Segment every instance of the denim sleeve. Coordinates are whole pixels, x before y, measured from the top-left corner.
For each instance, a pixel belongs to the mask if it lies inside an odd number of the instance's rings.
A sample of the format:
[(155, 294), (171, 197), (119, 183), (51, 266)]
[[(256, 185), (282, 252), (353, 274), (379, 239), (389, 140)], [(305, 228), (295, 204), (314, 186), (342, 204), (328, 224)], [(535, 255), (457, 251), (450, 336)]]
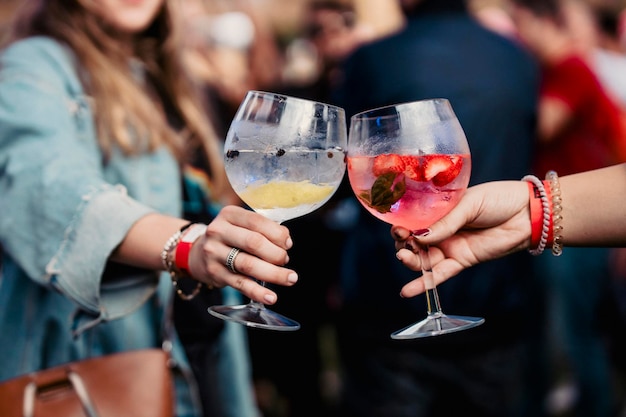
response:
[[(102, 159), (94, 133), (88, 100), (70, 92), (68, 86), (78, 81), (71, 76), (69, 61), (60, 48), (50, 48), (51, 43), (21, 42), (6, 50), (0, 58), (0, 241), (4, 249), (32, 279), (43, 285), (52, 286), (76, 302), (87, 312), (100, 316), (107, 307), (102, 305), (101, 278), (109, 255), (122, 240), (133, 223), (153, 210), (130, 198), (122, 186), (107, 183), (103, 176)], [(144, 280), (132, 291), (135, 307), (147, 298), (146, 292), (154, 292), (156, 280)]]

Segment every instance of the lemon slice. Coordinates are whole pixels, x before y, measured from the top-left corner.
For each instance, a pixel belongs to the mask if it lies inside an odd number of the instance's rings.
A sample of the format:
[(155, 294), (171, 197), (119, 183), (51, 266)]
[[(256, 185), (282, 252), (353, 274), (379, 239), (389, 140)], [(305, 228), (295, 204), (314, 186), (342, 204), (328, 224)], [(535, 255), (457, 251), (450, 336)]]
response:
[(334, 191), (336, 187), (329, 185), (322, 185), (314, 184), (308, 181), (293, 182), (283, 181), (277, 181), (258, 185), (249, 186), (240, 193), (240, 198), (252, 208), (261, 209), (267, 209), (279, 207), (284, 208), (290, 208), (308, 204), (315, 204), (328, 198)]

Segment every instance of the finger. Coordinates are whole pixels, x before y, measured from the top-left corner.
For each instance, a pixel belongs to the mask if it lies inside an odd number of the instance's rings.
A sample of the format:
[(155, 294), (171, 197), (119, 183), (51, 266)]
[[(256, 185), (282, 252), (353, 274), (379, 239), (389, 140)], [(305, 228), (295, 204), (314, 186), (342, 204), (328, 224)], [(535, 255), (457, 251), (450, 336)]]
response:
[(412, 270), (417, 271), (421, 270), (421, 264), (419, 256), (414, 253), (408, 249), (404, 248), (399, 250), (396, 254), (397, 259), (401, 261), (404, 266)]
[[(283, 265), (287, 263), (289, 259), (285, 245), (278, 245), (261, 232), (249, 229), (239, 224), (231, 223), (223, 217), (219, 217), (209, 224), (206, 234), (208, 242), (220, 241), (224, 246), (224, 250), (226, 254), (232, 247), (238, 248), (242, 251), (260, 258), (277, 265)], [(275, 223), (270, 223), (273, 228), (283, 228)], [(227, 255), (223, 254), (221, 259), (225, 259)]]
[(401, 288), (400, 297), (406, 298), (410, 298), (422, 294), (425, 290), (425, 285), (424, 281), (421, 277), (411, 281)]
[(447, 214), (441, 219), (430, 226), (427, 233), (418, 234), (414, 234), (415, 238), (422, 244), (432, 245), (438, 243), (447, 238), (455, 234), (458, 230), (472, 222), (479, 211), (478, 207), (480, 206), (481, 198), (481, 191), (480, 187), (470, 187), (456, 206)]
[(409, 230), (402, 227), (396, 226), (391, 227), (391, 235), (395, 242), (395, 248), (398, 250), (403, 248), (412, 249), (415, 253), (417, 247), (415, 241), (412, 234)]
[(296, 272), (290, 269), (275, 265), (265, 261), (244, 251), (240, 251), (234, 259), (233, 264), (236, 274), (229, 270), (234, 275), (242, 275), (250, 277), (254, 277), (254, 279), (284, 286), (293, 286), (298, 280), (298, 276)]
[(391, 234), (394, 240), (401, 242), (406, 240), (407, 239), (411, 236), (411, 234), (410, 230), (400, 226), (392, 226), (391, 229)]
[[(250, 276), (240, 273), (234, 274), (229, 271), (230, 275), (227, 281), (230, 286), (237, 290), (245, 296), (255, 301), (267, 304), (274, 304), (277, 300), (277, 294), (273, 291), (263, 285), (262, 281), (270, 282), (274, 281), (269, 279), (259, 280)], [(287, 281), (290, 285), (294, 284), (291, 282)]]
[(457, 210), (453, 210), (444, 217), (430, 226), (428, 233), (418, 234), (414, 235), (414, 237), (420, 244), (427, 245), (433, 245), (438, 243), (453, 235), (462, 227), (466, 224), (466, 215), (461, 209)]
[[(409, 298), (421, 294), (426, 290), (424, 278), (419, 277), (405, 285), (401, 290), (400, 295), (404, 298)], [(433, 273), (434, 284), (437, 285), (441, 284), (450, 277), (444, 274), (438, 273), (437, 269), (433, 269), (432, 273)]]
[(240, 251), (236, 255), (232, 261), (232, 266), (235, 271), (231, 271), (231, 266), (228, 262), (228, 255), (226, 255), (226, 260), (221, 267), (224, 285), (228, 285), (237, 290), (245, 296), (255, 301), (267, 304), (274, 304), (277, 300), (277, 294), (273, 291), (263, 286), (261, 281), (290, 286), (296, 283), (298, 278), (296, 273), (292, 270), (274, 265), (264, 261), (250, 254)]
[(237, 274), (231, 286), (236, 289), (242, 294), (250, 299), (261, 303), (270, 305), (275, 303), (277, 300), (277, 294), (264, 286), (254, 279), (241, 274)]
[[(432, 270), (433, 279), (435, 285), (439, 285), (458, 273), (462, 269), (458, 263), (449, 259), (445, 259), (436, 265)], [(424, 279), (419, 277), (403, 286), (400, 293), (401, 297), (408, 298), (421, 294), (426, 290)]]
[(288, 229), (284, 226), (279, 225), (278, 223), (250, 210), (237, 206), (225, 206), (220, 212), (220, 216), (227, 222), (246, 230), (256, 232), (262, 235), (272, 243), (284, 249), (290, 249), (293, 244)]
[[(418, 253), (418, 248), (413, 244), (408, 244), (402, 248), (397, 251), (396, 256), (404, 265), (410, 269), (417, 271), (421, 268), (421, 264), (420, 257)], [(429, 247), (429, 255), (432, 266), (436, 264), (444, 259), (444, 254), (441, 249), (435, 246)]]

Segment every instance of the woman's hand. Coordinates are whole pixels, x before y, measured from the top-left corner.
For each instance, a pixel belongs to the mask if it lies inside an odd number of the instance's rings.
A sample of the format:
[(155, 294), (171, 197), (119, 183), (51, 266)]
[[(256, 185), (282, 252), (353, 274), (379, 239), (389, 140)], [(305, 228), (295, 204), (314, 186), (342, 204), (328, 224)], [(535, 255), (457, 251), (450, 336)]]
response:
[[(529, 210), (529, 197), (528, 184), (523, 181), (497, 181), (478, 185), (469, 188), (457, 206), (448, 214), (420, 235), (412, 235), (409, 230), (397, 226), (391, 227), (391, 234), (396, 242), (397, 257), (405, 266), (416, 271), (422, 269), (416, 245), (430, 245), (429, 250), (435, 284), (439, 284), (456, 275), (464, 269), (482, 262), (498, 258), (529, 247), (531, 230)], [(426, 291), (422, 278), (417, 278), (404, 286), (401, 291), (401, 297), (412, 297)]]
[[(189, 268), (193, 277), (212, 286), (220, 288), (227, 285), (233, 287), (249, 298), (267, 304), (274, 304), (277, 299), (276, 293), (256, 282), (258, 280), (280, 285), (291, 286), (297, 282), (298, 276), (293, 270), (283, 267), (289, 260), (287, 252), (293, 244), (287, 228), (255, 212), (236, 206), (226, 206), (208, 226), (205, 235), (201, 236), (192, 246), (189, 259)], [(232, 248), (241, 249), (232, 262), (237, 273), (233, 273), (226, 265), (227, 258)]]

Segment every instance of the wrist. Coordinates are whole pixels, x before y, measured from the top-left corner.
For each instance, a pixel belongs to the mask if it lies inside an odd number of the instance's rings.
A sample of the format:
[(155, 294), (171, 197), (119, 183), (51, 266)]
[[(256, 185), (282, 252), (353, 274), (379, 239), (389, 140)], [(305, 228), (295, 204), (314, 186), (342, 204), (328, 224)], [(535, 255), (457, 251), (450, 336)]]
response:
[(530, 247), (529, 252), (534, 255), (538, 255), (542, 253), (546, 247), (551, 248), (552, 252), (555, 256), (559, 256), (562, 252), (562, 227), (560, 223), (562, 219), (562, 202), (558, 176), (555, 171), (548, 171), (546, 178), (543, 182), (533, 175), (527, 175), (522, 179), (528, 182), (529, 196), (529, 207), (531, 228)]
[(192, 244), (206, 231), (206, 225), (193, 223), (188, 223), (170, 237), (165, 244), (162, 251), (161, 256), (164, 268), (170, 275), (173, 284), (179, 297), (184, 300), (191, 300), (199, 293), (203, 283), (198, 281), (194, 290), (190, 293), (183, 292), (179, 286), (179, 279), (192, 276), (188, 271), (189, 257)]

